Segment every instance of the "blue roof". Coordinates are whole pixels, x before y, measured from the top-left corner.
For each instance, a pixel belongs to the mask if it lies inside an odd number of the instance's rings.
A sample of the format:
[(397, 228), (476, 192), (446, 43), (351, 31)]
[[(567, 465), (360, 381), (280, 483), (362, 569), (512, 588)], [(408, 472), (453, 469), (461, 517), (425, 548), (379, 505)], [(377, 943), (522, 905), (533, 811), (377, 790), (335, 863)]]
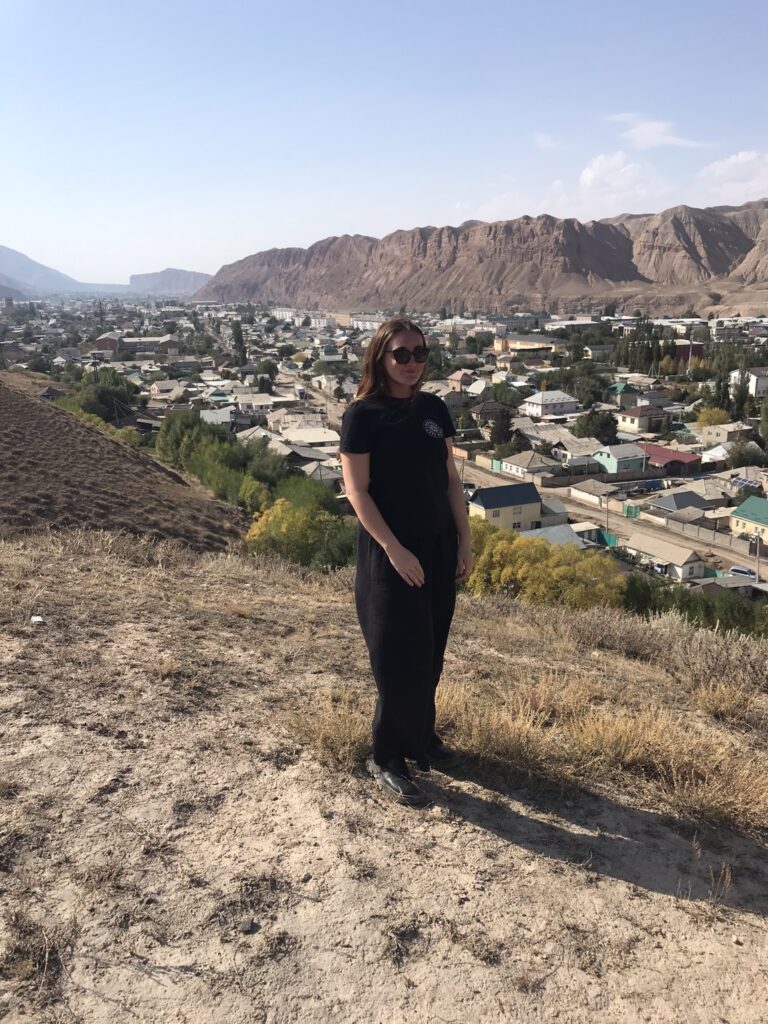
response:
[(540, 503), (541, 499), (538, 491), (535, 485), (531, 483), (519, 483), (521, 484), (504, 485), (493, 487), (483, 487), (478, 489), (470, 502), (486, 510), (496, 509), (511, 506)]

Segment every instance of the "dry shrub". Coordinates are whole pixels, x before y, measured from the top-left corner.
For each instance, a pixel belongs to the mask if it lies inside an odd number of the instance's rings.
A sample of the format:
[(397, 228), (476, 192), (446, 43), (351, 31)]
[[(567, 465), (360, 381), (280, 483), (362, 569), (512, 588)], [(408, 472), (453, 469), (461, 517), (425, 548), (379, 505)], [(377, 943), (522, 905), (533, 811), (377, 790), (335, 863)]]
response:
[(6, 911), (4, 919), (7, 933), (4, 950), (0, 956), (0, 976), (18, 984), (33, 997), (36, 1003), (45, 1004), (54, 1000), (59, 994), (62, 978), (62, 972), (67, 971), (63, 960), (73, 946), (77, 936), (77, 930), (74, 921), (61, 925), (43, 926), (22, 910)]
[(691, 694), (694, 703), (713, 717), (719, 720), (745, 724), (752, 722), (757, 716), (756, 693), (742, 685), (737, 685), (727, 682), (714, 681), (697, 687)]
[(482, 760), (505, 765), (515, 772), (543, 778), (560, 778), (557, 753), (545, 728), (550, 711), (535, 708), (515, 699), (506, 704), (479, 697), (475, 691), (461, 684), (448, 684), (440, 687), (437, 697), (437, 710), (439, 719), (464, 751)]
[(352, 690), (334, 689), (313, 708), (299, 713), (290, 713), (286, 717), (292, 736), (299, 742), (310, 747), (322, 763), (343, 767), (349, 770), (361, 766), (370, 748), (371, 711), (360, 704), (360, 696)]
[(768, 641), (745, 636), (734, 631), (723, 632), (700, 629), (680, 623), (674, 633), (670, 633), (665, 658), (665, 664), (672, 675), (687, 686), (707, 684), (711, 681), (727, 682), (733, 686), (768, 692)]
[(661, 803), (684, 817), (709, 824), (734, 827), (749, 833), (768, 830), (768, 765), (743, 754), (732, 739), (687, 728), (663, 708), (651, 708), (635, 713), (604, 704), (613, 696), (605, 684), (586, 675), (565, 681), (553, 675), (503, 691), (496, 687), (444, 683), (438, 691), (438, 714), (442, 725), (466, 754), (508, 769), (512, 773), (549, 781), (590, 784), (611, 782), (629, 793), (636, 792), (638, 782)]
[(620, 609), (598, 607), (570, 613), (556, 608), (559, 620), (556, 625), (557, 632), (571, 640), (578, 650), (601, 649), (616, 652), (628, 658), (657, 662), (663, 657), (664, 639), (649, 621)]

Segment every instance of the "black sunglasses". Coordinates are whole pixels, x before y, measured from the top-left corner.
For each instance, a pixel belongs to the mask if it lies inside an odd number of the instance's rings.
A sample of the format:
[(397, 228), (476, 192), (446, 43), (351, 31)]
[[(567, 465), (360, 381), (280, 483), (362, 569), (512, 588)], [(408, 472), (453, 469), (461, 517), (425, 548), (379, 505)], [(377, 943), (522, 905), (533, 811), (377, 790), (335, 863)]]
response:
[(412, 357), (416, 363), (425, 363), (428, 357), (428, 348), (424, 345), (420, 345), (411, 350), (404, 346), (401, 346), (393, 349), (383, 350), (392, 354), (395, 360), (399, 365), (405, 365), (409, 363)]

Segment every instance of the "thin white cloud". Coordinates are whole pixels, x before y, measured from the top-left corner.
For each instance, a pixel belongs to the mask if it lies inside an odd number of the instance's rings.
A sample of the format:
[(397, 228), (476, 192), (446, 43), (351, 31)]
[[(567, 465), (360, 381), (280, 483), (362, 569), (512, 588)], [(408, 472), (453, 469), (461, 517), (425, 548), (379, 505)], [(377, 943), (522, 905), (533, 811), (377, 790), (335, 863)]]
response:
[(714, 161), (703, 168), (698, 175), (698, 181), (704, 188), (710, 201), (729, 204), (737, 204), (768, 196), (768, 153), (745, 149), (719, 161)]
[(526, 201), (524, 196), (518, 191), (507, 191), (475, 203), (459, 201), (455, 203), (455, 211), (459, 221), (478, 220), (489, 222), (516, 218), (524, 212)]
[(534, 142), (537, 148), (546, 151), (552, 151), (559, 148), (559, 143), (551, 134), (544, 132), (537, 132), (534, 137)]
[(560, 216), (573, 216), (583, 219), (597, 219), (626, 212), (652, 211), (664, 205), (671, 193), (670, 187), (649, 164), (633, 159), (623, 149), (613, 152), (596, 154), (582, 169), (574, 186), (570, 186), (559, 179), (551, 183), (545, 204)]
[(608, 116), (607, 120), (625, 125), (625, 129), (620, 133), (620, 137), (628, 142), (633, 148), (644, 150), (666, 146), (671, 146), (691, 148), (700, 148), (705, 144), (686, 138), (675, 133), (673, 122), (669, 121), (650, 119), (635, 113), (621, 113)]

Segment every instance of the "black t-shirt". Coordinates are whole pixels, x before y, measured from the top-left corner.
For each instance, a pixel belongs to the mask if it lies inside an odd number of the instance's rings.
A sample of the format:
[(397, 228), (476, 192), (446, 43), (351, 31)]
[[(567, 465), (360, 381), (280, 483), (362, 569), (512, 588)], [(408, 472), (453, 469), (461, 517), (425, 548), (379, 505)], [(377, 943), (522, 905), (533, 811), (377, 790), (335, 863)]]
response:
[(370, 453), (369, 492), (387, 523), (402, 543), (407, 537), (420, 537), (431, 533), (451, 515), (447, 494), (448, 476), (446, 437), (454, 436), (455, 430), (445, 403), (435, 395), (420, 391), (411, 399), (400, 399), (389, 396), (371, 397), (354, 401), (344, 412), (341, 429), (340, 453)]

